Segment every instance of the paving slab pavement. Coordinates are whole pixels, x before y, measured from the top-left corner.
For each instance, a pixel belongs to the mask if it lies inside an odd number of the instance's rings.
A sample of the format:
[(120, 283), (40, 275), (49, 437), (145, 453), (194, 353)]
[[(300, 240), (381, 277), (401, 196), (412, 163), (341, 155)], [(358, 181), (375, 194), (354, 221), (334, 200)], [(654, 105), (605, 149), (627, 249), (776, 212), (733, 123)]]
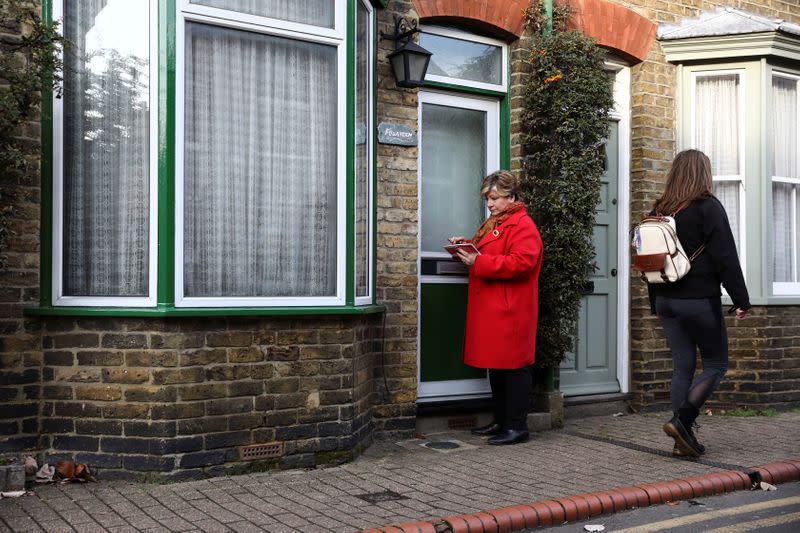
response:
[(529, 442), (513, 446), (494, 447), (462, 430), (426, 435), (426, 439), (375, 443), (352, 464), (319, 469), (270, 472), (161, 485), (102, 480), (102, 473), (97, 483), (37, 486), (32, 496), (0, 500), (0, 531), (114, 531), (196, 531), (347, 532), (422, 521), (421, 531), (444, 518), (577, 495), (730, 471), (800, 458), (800, 410), (769, 417), (700, 416), (699, 438), (709, 449), (699, 461), (671, 458), (672, 443), (660, 428), (669, 416), (665, 413), (591, 417), (567, 421), (564, 429), (534, 434)]

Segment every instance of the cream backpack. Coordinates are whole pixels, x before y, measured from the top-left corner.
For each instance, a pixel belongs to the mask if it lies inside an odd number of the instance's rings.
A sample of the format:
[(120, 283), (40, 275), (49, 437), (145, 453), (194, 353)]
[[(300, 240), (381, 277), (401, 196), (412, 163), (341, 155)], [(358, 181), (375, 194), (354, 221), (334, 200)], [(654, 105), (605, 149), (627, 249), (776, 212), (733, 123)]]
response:
[(631, 245), (633, 253), (632, 267), (639, 272), (642, 280), (648, 283), (670, 283), (678, 281), (688, 273), (694, 260), (705, 248), (705, 244), (701, 245), (690, 257), (687, 256), (677, 236), (674, 216), (656, 215), (645, 216), (639, 224), (634, 227)]

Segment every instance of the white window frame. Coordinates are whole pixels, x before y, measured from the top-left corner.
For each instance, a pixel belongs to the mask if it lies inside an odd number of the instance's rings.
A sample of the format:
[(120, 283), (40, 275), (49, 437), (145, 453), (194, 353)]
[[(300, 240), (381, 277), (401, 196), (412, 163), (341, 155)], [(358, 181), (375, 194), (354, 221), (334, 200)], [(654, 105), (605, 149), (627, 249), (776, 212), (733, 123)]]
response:
[[(770, 178), (770, 186), (767, 196), (772, 197), (774, 183), (783, 183), (795, 185), (791, 203), (791, 225), (792, 241), (796, 247), (798, 240), (797, 214), (798, 206), (798, 188), (800, 188), (800, 177), (775, 176), (773, 152), (769, 156)], [(795, 296), (800, 295), (800, 273), (797, 258), (797, 250), (793, 249), (792, 254), (792, 270), (793, 278), (798, 281), (788, 282), (777, 282), (772, 279), (772, 271), (770, 265), (771, 253), (765, 262), (772, 284), (772, 294), (778, 296)], [(795, 122), (800, 126), (800, 75), (792, 74), (776, 70), (772, 70), (767, 89), (769, 93), (771, 114), (775, 112), (772, 88), (772, 82), (774, 78), (782, 78), (794, 81), (797, 89), (798, 109), (798, 115)], [(770, 231), (770, 241), (775, 247), (773, 225), (771, 218), (767, 220)], [(800, 154), (800, 135), (798, 141), (798, 154)], [(775, 132), (771, 130), (771, 134), (774, 138)]]
[(460, 40), (497, 46), (501, 49), (501, 84), (494, 84), (444, 76), (435, 75), (427, 73), (425, 77), (425, 81), (429, 81), (474, 88), (497, 91), (503, 93), (507, 92), (508, 77), (508, 45), (502, 41), (473, 34), (468, 32), (432, 25), (422, 25), (419, 30), (423, 33), (427, 33)]
[[(356, 306), (372, 304), (373, 300), (372, 288), (373, 282), (374, 255), (373, 251), (374, 241), (374, 192), (373, 188), (374, 172), (373, 164), (374, 156), (374, 60), (373, 62), (375, 41), (374, 30), (375, 16), (374, 9), (369, 0), (359, 0), (360, 4), (367, 10), (368, 16), (367, 41), (367, 103), (366, 140), (367, 144), (366, 157), (367, 214), (366, 265), (366, 280), (367, 294), (363, 296), (357, 296), (358, 265), (354, 269), (354, 302)], [(354, 266), (358, 257), (357, 250), (357, 240), (354, 234)], [(354, 53), (356, 60), (358, 56), (358, 41), (357, 36), (354, 40)], [(354, 178), (354, 191), (358, 182)], [(356, 15), (354, 23), (358, 24), (358, 19)], [(358, 36), (358, 27), (354, 34)], [(359, 80), (355, 79), (357, 85)]]
[[(175, 221), (175, 307), (205, 308), (209, 307), (345, 306), (346, 240), (346, 145), (342, 140), (346, 138), (346, 85), (347, 77), (346, 36), (344, 30), (345, 0), (336, 0), (336, 29), (332, 30), (201, 6), (183, 0), (176, 4), (176, 137), (175, 180), (176, 184)], [(336, 290), (333, 296), (289, 297), (185, 297), (183, 269), (184, 259), (183, 237), (184, 189), (185, 99), (185, 34), (187, 22), (195, 22), (333, 46), (337, 48), (337, 223)]]
[(697, 148), (696, 129), (696, 92), (697, 78), (734, 75), (738, 76), (739, 84), (738, 104), (739, 122), (738, 140), (739, 156), (739, 167), (740, 173), (736, 175), (713, 175), (713, 182), (739, 182), (738, 194), (739, 206), (738, 218), (739, 248), (738, 252), (743, 273), (746, 277), (747, 261), (746, 222), (746, 197), (745, 193), (746, 161), (745, 129), (746, 124), (745, 109), (746, 75), (745, 69), (713, 69), (691, 72), (690, 98), (691, 112), (690, 137), (691, 147)]
[[(487, 137), (491, 131), (497, 134), (498, 143), (487, 142), (486, 174), (488, 174), (500, 168), (500, 103), (497, 98), (474, 95), (459, 95), (436, 90), (426, 89), (418, 93), (418, 119), (419, 143), (421, 147), (423, 133), (422, 126), (422, 109), (424, 104), (428, 104), (486, 112), (486, 119)], [(418, 253), (419, 260), (424, 259), (446, 259), (451, 257), (447, 251), (426, 251), (422, 249), (422, 243), (420, 238)], [(418, 190), (419, 221), (418, 226), (420, 236), (422, 228), (422, 188), (420, 183)], [(440, 282), (441, 276), (420, 275), (420, 283)], [(418, 149), (418, 168), (422, 170), (422, 151)], [(486, 217), (490, 212), (485, 209)], [(445, 279), (456, 279), (449, 276)], [(467, 278), (457, 278), (462, 281)], [(418, 264), (418, 273), (420, 269)]]
[(299, 40), (307, 40), (308, 37), (313, 38), (322, 36), (343, 41), (346, 37), (345, 27), (346, 23), (345, 8), (346, 0), (335, 0), (334, 28), (283, 20), (197, 4), (189, 0), (177, 0), (176, 11), (207, 17), (209, 19), (217, 19), (210, 24), (242, 29), (243, 27), (235, 24), (251, 25), (256, 28), (269, 27), (277, 31), (285, 30), (291, 33), (287, 34), (277, 33), (273, 35), (290, 36), (300, 34), (306, 34)]
[[(64, 294), (63, 279), (64, 183), (63, 163), (64, 159), (64, 120), (63, 99), (53, 97), (53, 114), (52, 118), (53, 130), (53, 182), (52, 267), (51, 304), (56, 306), (135, 307), (152, 307), (156, 305), (158, 224), (158, 122), (158, 1), (149, 0), (149, 69), (150, 73), (149, 102), (150, 109), (149, 124), (149, 236), (148, 288), (147, 296), (137, 297), (113, 296), (68, 296)], [(52, 4), (52, 20), (63, 20), (64, 13), (63, 4), (66, 0), (54, 0)]]

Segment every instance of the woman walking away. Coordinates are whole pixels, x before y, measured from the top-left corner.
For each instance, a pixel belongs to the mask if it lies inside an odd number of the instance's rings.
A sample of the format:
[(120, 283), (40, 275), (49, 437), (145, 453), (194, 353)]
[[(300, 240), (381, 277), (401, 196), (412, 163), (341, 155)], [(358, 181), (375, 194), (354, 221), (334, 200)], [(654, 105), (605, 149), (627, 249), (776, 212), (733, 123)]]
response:
[[(479, 190), (491, 215), (478, 229), (471, 241), (480, 253), (474, 255), (460, 249), (458, 258), (469, 267), (469, 281), (463, 357), (466, 365), (488, 369), (493, 402), (494, 420), (490, 425), (473, 429), (474, 434), (490, 437), (489, 444), (508, 445), (526, 441), (528, 437), (527, 414), (530, 400), (531, 376), (527, 367), (534, 362), (538, 305), (538, 280), (542, 258), (542, 242), (538, 230), (519, 199), (517, 179), (510, 172), (499, 171), (486, 176)], [(466, 242), (463, 237), (450, 237), (450, 243)]]
[[(692, 429), (701, 408), (720, 383), (727, 369), (728, 361), (728, 346), (726, 326), (723, 318), (720, 285), (724, 287), (731, 299), (737, 320), (744, 319), (751, 305), (739, 261), (733, 234), (724, 207), (713, 194), (712, 171), (709, 159), (702, 151), (686, 150), (677, 154), (668, 175), (664, 193), (655, 203), (652, 214), (671, 215), (675, 218), (678, 238), (688, 256), (705, 246), (693, 262), (690, 271), (676, 283), (648, 284), (651, 309), (659, 318), (673, 359), (673, 372), (670, 389), (673, 417), (662, 429), (675, 441), (673, 455), (698, 457), (706, 448), (699, 443)], [(693, 380), (696, 367), (696, 353), (699, 348), (703, 371)]]

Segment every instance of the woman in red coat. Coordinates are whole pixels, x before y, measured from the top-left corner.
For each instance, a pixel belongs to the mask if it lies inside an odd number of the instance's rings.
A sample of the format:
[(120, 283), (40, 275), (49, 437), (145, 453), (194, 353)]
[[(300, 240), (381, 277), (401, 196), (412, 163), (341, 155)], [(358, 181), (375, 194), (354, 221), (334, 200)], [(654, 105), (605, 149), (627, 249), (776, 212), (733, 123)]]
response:
[[(483, 181), (480, 192), (491, 215), (480, 227), (471, 241), (481, 253), (471, 254), (459, 249), (459, 259), (470, 267), (467, 312), (463, 355), (465, 364), (475, 367), (488, 369), (494, 409), (494, 421), (486, 426), (473, 429), (474, 434), (490, 436), (489, 444), (514, 444), (528, 440), (527, 415), (530, 398), (531, 376), (527, 367), (534, 362), (538, 306), (538, 282), (543, 250), (541, 238), (534, 223), (519, 200), (518, 181), (510, 172), (498, 171), (487, 176)], [(465, 242), (463, 237), (451, 237), (451, 243)]]

